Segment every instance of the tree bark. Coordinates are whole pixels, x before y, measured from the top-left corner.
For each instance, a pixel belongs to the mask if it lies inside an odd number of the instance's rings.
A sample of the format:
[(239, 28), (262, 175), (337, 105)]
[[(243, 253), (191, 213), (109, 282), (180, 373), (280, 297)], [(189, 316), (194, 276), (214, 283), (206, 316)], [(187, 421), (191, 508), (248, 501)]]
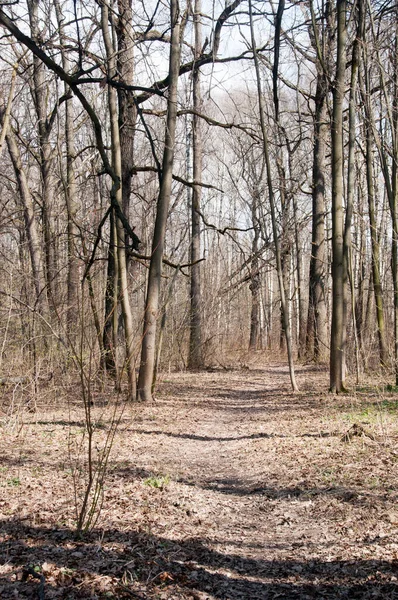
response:
[[(201, 265), (199, 261), (201, 257), (201, 223), (199, 211), (201, 210), (201, 186), (194, 185), (192, 195), (191, 220), (191, 235), (190, 258), (192, 265), (190, 283), (190, 331), (188, 369), (203, 369), (202, 320), (201, 281)], [(198, 114), (202, 112), (201, 80), (199, 67), (193, 69), (193, 106), (194, 110), (193, 121), (193, 181), (200, 181), (202, 177), (202, 167), (203, 163), (202, 154), (202, 140), (201, 121)], [(201, 21), (202, 15), (201, 0), (195, 0), (194, 15), (195, 49), (195, 60), (200, 56), (202, 49), (202, 30)]]
[[(118, 277), (120, 292), (125, 338), (126, 354), (125, 363), (128, 381), (128, 400), (134, 400), (136, 393), (136, 386), (134, 362), (134, 342), (132, 313), (129, 299), (126, 257), (125, 234), (124, 228), (120, 219), (117, 215), (115, 221), (116, 235)], [(119, 185), (110, 192), (115, 194), (116, 203), (122, 207), (122, 189), (121, 184), (122, 170), (121, 147), (120, 143), (117, 98), (116, 91), (109, 85), (108, 90), (108, 102), (110, 117), (112, 149), (112, 165), (115, 173), (119, 180)], [(102, 5), (102, 29), (107, 56), (108, 74), (112, 78), (116, 72), (115, 51), (109, 34), (108, 23), (109, 16), (108, 5), (105, 0)]]
[(259, 241), (261, 232), (259, 224), (258, 205), (259, 202), (257, 189), (255, 190), (252, 199), (252, 223), (254, 234), (252, 244), (252, 257), (250, 267), (250, 281), (251, 303), (250, 328), (249, 350), (260, 350), (261, 343), (260, 310), (261, 299), (260, 296), (261, 285), (260, 276), (259, 251)]
[(280, 244), (277, 225), (275, 201), (271, 165), (268, 146), (268, 138), (266, 128), (264, 109), (264, 99), (261, 86), (261, 79), (259, 63), (254, 33), (252, 6), (251, 0), (249, 0), (250, 25), (251, 35), (251, 44), (253, 55), (256, 75), (257, 95), (259, 110), (262, 144), (267, 176), (268, 192), (271, 214), (273, 237), (277, 270), (278, 281), (283, 321), (283, 326), (285, 333), (290, 378), (292, 387), (294, 391), (298, 391), (294, 370), (293, 357), (288, 310), (285, 294), (285, 283), (283, 278), (283, 274)]
[[(45, 67), (41, 60), (34, 54), (33, 59), (33, 95), (35, 108), (38, 120), (38, 125), (41, 180), (43, 230), (47, 284), (52, 305), (56, 303), (55, 282), (57, 270), (54, 239), (51, 220), (52, 206), (55, 194), (55, 189), (53, 173), (53, 153), (49, 139), (50, 129), (47, 123), (48, 107), (48, 88), (45, 75)], [(39, 0), (27, 0), (28, 6), (32, 40), (39, 44), (42, 34), (38, 14)]]
[[(353, 280), (352, 265), (352, 240), (351, 231), (354, 208), (355, 165), (356, 123), (356, 103), (358, 76), (358, 72), (360, 64), (360, 44), (363, 40), (364, 18), (363, 2), (359, 2), (357, 11), (358, 13), (358, 21), (355, 39), (353, 44), (351, 66), (351, 74), (349, 98), (349, 126), (348, 151), (346, 215), (344, 231), (343, 249), (344, 259), (344, 307), (343, 346), (346, 347), (347, 326), (349, 299), (349, 295), (351, 295), (352, 316), (355, 345), (356, 366), (357, 374), (357, 381), (359, 381), (359, 353), (355, 317), (355, 289)], [(345, 374), (346, 367), (344, 355), (344, 362), (343, 369)]]
[(380, 276), (380, 251), (375, 210), (375, 195), (374, 184), (373, 161), (373, 150), (371, 130), (369, 124), (365, 122), (366, 152), (365, 150), (367, 187), (369, 221), (371, 238), (371, 258), (373, 282), (373, 287), (375, 299), (379, 347), (380, 363), (386, 367), (388, 354), (387, 349), (385, 327), (383, 301), (383, 294)]
[(344, 310), (344, 242), (343, 175), (343, 113), (346, 61), (346, 0), (336, 0), (337, 12), (337, 56), (336, 75), (333, 92), (332, 143), (332, 315), (330, 365), (330, 388), (332, 392), (338, 393), (344, 390)]
[[(134, 144), (137, 115), (137, 109), (133, 99), (133, 95), (130, 92), (119, 87), (118, 92), (119, 114), (119, 123), (121, 154), (122, 186), (122, 203), (124, 214), (129, 217), (131, 191), (131, 185), (134, 163)], [(118, 46), (117, 65), (117, 69), (120, 81), (127, 85), (132, 85), (134, 76), (134, 40), (133, 23), (132, 4), (131, 0), (118, 0), (118, 18), (116, 24), (117, 42)], [(126, 245), (128, 242), (128, 236), (126, 233)]]
[(23, 166), (18, 146), (13, 132), (10, 130), (6, 136), (7, 145), (12, 162), (18, 185), (21, 202), (23, 210), (25, 229), (28, 242), (32, 270), (33, 280), (36, 296), (36, 304), (44, 317), (48, 312), (47, 288), (43, 263), (41, 237), (39, 233), (36, 219), (33, 199), (29, 188), (28, 181)]
[[(71, 96), (65, 103), (65, 131), (66, 153), (66, 183), (65, 192), (67, 211), (68, 245), (68, 264), (67, 287), (67, 314), (66, 318), (69, 335), (71, 336), (76, 327), (76, 313), (79, 301), (78, 295), (79, 289), (79, 268), (77, 244), (80, 236), (80, 232), (77, 223), (77, 213), (78, 209), (77, 192), (77, 187), (75, 173), (75, 161), (76, 153), (74, 135), (74, 121), (73, 100)], [(65, 50), (66, 42), (64, 30), (64, 17), (58, 0), (54, 1), (57, 18), (61, 48), (62, 63), (63, 67), (66, 72), (70, 72), (70, 63), (67, 51)], [(64, 81), (64, 90), (65, 96), (71, 95), (70, 88)]]
[(325, 267), (327, 263), (325, 231), (325, 159), (328, 142), (328, 129), (327, 96), (330, 88), (328, 68), (329, 62), (326, 55), (332, 51), (331, 42), (333, 27), (330, 16), (330, 4), (328, 0), (325, 5), (325, 12), (322, 16), (326, 23), (321, 25), (322, 43), (321, 47), (317, 48), (317, 40), (319, 40), (319, 34), (315, 34), (315, 30), (311, 33), (312, 44), (319, 54), (316, 59), (317, 82), (315, 96), (314, 135), (313, 163), (312, 174), (312, 236), (309, 281), (309, 299), (306, 338), (306, 356), (318, 363), (326, 360), (329, 351), (325, 281), (326, 276)]
[(160, 187), (158, 199), (150, 265), (149, 269), (147, 291), (145, 307), (144, 324), (141, 352), (141, 360), (138, 381), (137, 399), (141, 401), (152, 400), (152, 387), (154, 375), (156, 344), (156, 337), (163, 255), (168, 212), (170, 201), (174, 156), (175, 136), (177, 116), (177, 94), (181, 49), (179, 13), (178, 0), (170, 0), (171, 42), (169, 61), (169, 86), (168, 95), (165, 140)]

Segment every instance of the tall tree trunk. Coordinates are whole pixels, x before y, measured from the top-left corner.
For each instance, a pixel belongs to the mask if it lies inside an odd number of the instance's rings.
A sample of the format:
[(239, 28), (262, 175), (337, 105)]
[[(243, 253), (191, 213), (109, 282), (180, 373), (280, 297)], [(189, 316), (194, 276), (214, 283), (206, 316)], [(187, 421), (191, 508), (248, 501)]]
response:
[(309, 280), (309, 297), (306, 338), (306, 353), (307, 357), (317, 362), (325, 361), (329, 353), (326, 296), (326, 275), (327, 253), (325, 235), (325, 162), (326, 151), (328, 144), (328, 126), (327, 98), (330, 87), (329, 81), (330, 59), (334, 29), (332, 18), (331, 1), (326, 0), (319, 29), (314, 16), (312, 3), (311, 8), (313, 19), (312, 27), (309, 31), (312, 45), (317, 53), (316, 64), (317, 80), (315, 96), (314, 137), (312, 179), (312, 235)]
[(392, 118), (392, 135), (393, 149), (392, 172), (392, 195), (390, 203), (390, 208), (392, 220), (392, 268), (394, 291), (394, 343), (395, 383), (398, 387), (398, 6), (396, 3), (395, 10), (395, 39), (393, 77), (393, 95)]
[(385, 367), (387, 363), (387, 348), (384, 318), (383, 299), (383, 295), (380, 274), (380, 251), (375, 210), (375, 195), (374, 184), (373, 161), (373, 148), (371, 131), (369, 123), (365, 123), (366, 149), (366, 165), (368, 205), (369, 221), (371, 237), (371, 247), (373, 286), (375, 299), (378, 335), (379, 344), (380, 362)]
[(117, 390), (119, 389), (120, 381), (117, 352), (118, 350), (118, 291), (119, 287), (118, 274), (117, 249), (117, 236), (115, 220), (115, 211), (111, 208), (110, 215), (110, 235), (107, 260), (107, 272), (105, 298), (105, 317), (103, 335), (104, 361), (104, 365), (108, 373), (114, 378)]
[(29, 187), (26, 175), (23, 166), (18, 146), (13, 132), (11, 130), (6, 136), (7, 145), (12, 162), (18, 185), (21, 203), (23, 208), (24, 222), (32, 269), (33, 280), (36, 296), (36, 303), (43, 317), (48, 315), (47, 288), (42, 255), (42, 245), (36, 219), (33, 199)]
[(304, 299), (304, 289), (302, 275), (302, 253), (299, 229), (298, 216), (298, 208), (296, 194), (293, 194), (293, 201), (294, 222), (295, 244), (295, 258), (297, 278), (297, 290), (298, 316), (298, 321), (297, 325), (298, 333), (297, 339), (298, 345), (298, 358), (300, 359), (305, 356), (306, 336), (306, 315), (305, 311), (306, 309)]
[[(357, 262), (355, 270), (357, 278), (356, 287), (357, 287), (357, 291), (355, 299), (355, 320), (359, 350), (359, 354), (363, 357), (363, 345), (364, 341), (363, 336), (363, 332), (365, 316), (365, 293), (366, 271), (366, 249), (365, 244), (366, 238), (365, 225), (365, 221), (361, 218), (357, 224), (356, 231), (355, 245), (358, 249), (357, 254)], [(358, 186), (358, 201), (357, 206), (358, 214), (362, 215), (364, 211), (364, 203), (363, 199), (362, 186)]]
[[(131, 190), (131, 185), (134, 163), (134, 144), (137, 115), (137, 110), (132, 93), (119, 87), (118, 89), (119, 117), (120, 143), (121, 147), (122, 189), (122, 204), (124, 214), (129, 218)], [(131, 0), (118, 0), (118, 18), (116, 24), (117, 42), (118, 46), (117, 65), (118, 74), (120, 81), (127, 85), (132, 85), (134, 76), (134, 40), (133, 23), (132, 4)], [(128, 243), (128, 237), (126, 233), (126, 243)]]
[[(136, 387), (134, 361), (134, 345), (133, 322), (128, 289), (128, 279), (126, 259), (125, 230), (119, 217), (115, 215), (118, 276), (125, 336), (126, 356), (125, 362), (128, 381), (128, 400), (134, 400), (136, 393)], [(119, 184), (116, 189), (113, 185), (113, 191), (117, 205), (122, 206), (122, 190), (121, 186), (122, 166), (117, 100), (117, 93), (110, 85), (108, 91), (108, 103), (110, 116), (112, 151), (112, 166), (119, 180)], [(108, 24), (109, 16), (108, 4), (105, 0), (102, 5), (102, 29), (107, 56), (108, 70), (108, 76), (113, 77), (116, 72), (115, 50), (110, 37)]]
[[(199, 212), (201, 207), (201, 187), (195, 184), (192, 195), (191, 228), (191, 238), (190, 257), (192, 265), (191, 269), (190, 290), (191, 301), (190, 306), (190, 336), (189, 345), (188, 368), (193, 369), (203, 368), (202, 322), (201, 281), (201, 267), (200, 263), (201, 243), (200, 235), (201, 225)], [(200, 181), (202, 177), (202, 167), (203, 163), (202, 156), (202, 135), (200, 117), (196, 114), (202, 111), (201, 80), (199, 67), (193, 69), (193, 106), (194, 110), (193, 121), (193, 181)], [(202, 51), (202, 27), (201, 23), (202, 15), (201, 0), (195, 0), (194, 15), (195, 49), (195, 60), (199, 57)]]
[[(349, 105), (349, 128), (348, 151), (346, 215), (343, 241), (344, 247), (344, 305), (343, 346), (346, 347), (347, 325), (349, 298), (349, 282), (350, 287), (353, 327), (355, 346), (355, 350), (357, 373), (357, 380), (359, 380), (359, 366), (358, 343), (355, 319), (355, 292), (352, 269), (352, 240), (351, 231), (354, 208), (355, 166), (356, 122), (356, 101), (358, 77), (358, 72), (360, 61), (360, 44), (363, 39), (364, 17), (363, 3), (359, 1), (358, 10), (358, 21), (356, 35), (353, 46), (352, 54)], [(343, 369), (345, 374), (346, 365), (344, 355), (344, 362)]]
[(260, 293), (261, 287), (259, 257), (259, 241), (261, 232), (259, 223), (258, 206), (259, 201), (257, 189), (253, 193), (252, 206), (252, 222), (254, 234), (252, 244), (252, 257), (250, 267), (250, 281), (251, 303), (250, 328), (249, 350), (258, 350), (261, 345), (260, 316), (261, 302)]
[(325, 237), (325, 158), (327, 142), (327, 130), (326, 91), (324, 87), (327, 78), (318, 79), (315, 101), (316, 105), (315, 114), (315, 140), (313, 156), (312, 193), (312, 235), (309, 282), (309, 301), (307, 325), (307, 337), (306, 344), (308, 356), (313, 358), (316, 362), (325, 360), (328, 352), (325, 281), (326, 244)]
[(337, 14), (337, 65), (333, 93), (332, 142), (332, 315), (330, 365), (330, 390), (337, 393), (344, 390), (344, 277), (344, 242), (343, 175), (343, 109), (345, 85), (346, 55), (346, 0), (336, 0)]
[(272, 172), (268, 146), (268, 138), (266, 129), (264, 105), (264, 98), (261, 86), (261, 78), (260, 69), (254, 33), (252, 6), (251, 0), (249, 0), (250, 25), (251, 35), (251, 44), (254, 60), (260, 121), (263, 151), (266, 166), (268, 190), (271, 214), (273, 237), (275, 252), (277, 271), (279, 289), (283, 319), (283, 325), (285, 333), (289, 368), (289, 373), (292, 387), (294, 391), (298, 391), (295, 375), (293, 361), (293, 352), (291, 340), (289, 319), (285, 293), (285, 283), (283, 279), (283, 274), (280, 245), (276, 217), (276, 211), (272, 177)]
[[(55, 246), (51, 220), (52, 206), (55, 194), (55, 189), (53, 173), (53, 153), (49, 139), (50, 131), (47, 120), (48, 114), (48, 87), (46, 82), (45, 67), (41, 60), (34, 53), (33, 58), (33, 91), (34, 103), (38, 121), (39, 144), (40, 160), (43, 227), (47, 285), (52, 304), (56, 303), (55, 285), (56, 271), (57, 273)], [(29, 15), (32, 38), (38, 45), (43, 34), (39, 20), (38, 12), (39, 8), (39, 0), (28, 0)]]
[[(66, 167), (66, 182), (65, 193), (67, 210), (68, 228), (68, 264), (67, 287), (67, 326), (70, 336), (76, 328), (76, 314), (78, 306), (79, 276), (79, 268), (77, 244), (80, 236), (80, 232), (77, 223), (77, 213), (78, 209), (77, 192), (77, 187), (75, 173), (75, 159), (76, 155), (74, 135), (74, 122), (73, 101), (72, 97), (66, 101), (65, 114)], [(58, 0), (55, 0), (55, 8), (57, 17), (61, 48), (62, 64), (64, 69), (68, 74), (70, 71), (70, 63), (67, 51), (65, 50), (66, 42), (64, 30), (64, 17)], [(71, 94), (69, 86), (64, 82), (64, 92), (66, 96)]]
[(149, 269), (144, 321), (144, 326), (141, 353), (141, 359), (138, 382), (137, 398), (142, 401), (151, 400), (153, 391), (152, 387), (154, 376), (157, 322), (159, 309), (159, 302), (163, 255), (169, 204), (171, 191), (174, 156), (175, 136), (177, 116), (177, 94), (181, 49), (179, 13), (178, 0), (170, 0), (171, 42), (169, 61), (169, 88), (168, 92), (165, 143), (163, 157), (161, 178), (153, 239), (151, 260)]

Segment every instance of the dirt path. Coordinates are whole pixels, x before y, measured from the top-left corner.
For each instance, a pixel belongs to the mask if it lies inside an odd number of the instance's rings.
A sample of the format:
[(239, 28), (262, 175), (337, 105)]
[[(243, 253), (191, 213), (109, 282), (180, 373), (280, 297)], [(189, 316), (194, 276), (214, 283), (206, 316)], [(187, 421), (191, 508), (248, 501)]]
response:
[[(298, 370), (301, 393), (290, 394), (287, 369), (279, 364), (260, 369), (163, 376), (156, 403), (125, 409), (114, 443), (106, 485), (104, 506), (96, 530), (83, 540), (73, 538), (73, 482), (70, 459), (85, 423), (77, 401), (72, 404), (72, 426), (65, 425), (65, 412), (58, 409), (63, 395), (56, 397), (59, 404), (26, 419), (20, 428), (4, 426), (0, 496), (0, 536), (4, 581), (0, 586), (0, 598), (38, 597), (39, 578), (18, 582), (23, 565), (41, 566), (46, 585), (46, 598), (156, 598), (163, 599), (372, 598), (398, 598), (397, 403), (395, 396), (384, 390), (367, 388), (337, 399), (325, 393), (327, 382), (325, 373), (304, 367)], [(97, 448), (99, 452), (109, 427), (110, 408), (98, 405), (93, 411), (97, 418)], [(361, 424), (366, 434), (342, 440), (354, 423)]]

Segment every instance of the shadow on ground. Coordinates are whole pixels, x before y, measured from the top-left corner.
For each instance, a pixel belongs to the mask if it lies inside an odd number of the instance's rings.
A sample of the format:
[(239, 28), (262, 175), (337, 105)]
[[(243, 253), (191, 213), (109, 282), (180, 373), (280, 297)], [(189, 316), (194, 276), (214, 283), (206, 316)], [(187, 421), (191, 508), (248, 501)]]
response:
[[(112, 530), (92, 532), (82, 540), (77, 539), (71, 530), (34, 527), (17, 522), (3, 521), (0, 525), (0, 555), (2, 564), (8, 564), (18, 576), (27, 564), (34, 568), (46, 564), (45, 598), (59, 598), (72, 600), (80, 598), (203, 598), (210, 597), (232, 600), (244, 599), (251, 600), (314, 598), (319, 599), (398, 599), (397, 563), (379, 560), (324, 561), (316, 559), (305, 562), (297, 560), (267, 560), (267, 547), (263, 547), (264, 559), (257, 559), (219, 552), (211, 548), (201, 539), (188, 539), (178, 542), (133, 530), (127, 531)], [(38, 597), (39, 580), (15, 581), (9, 576), (0, 581), (0, 595), (3, 600), (19, 597)]]

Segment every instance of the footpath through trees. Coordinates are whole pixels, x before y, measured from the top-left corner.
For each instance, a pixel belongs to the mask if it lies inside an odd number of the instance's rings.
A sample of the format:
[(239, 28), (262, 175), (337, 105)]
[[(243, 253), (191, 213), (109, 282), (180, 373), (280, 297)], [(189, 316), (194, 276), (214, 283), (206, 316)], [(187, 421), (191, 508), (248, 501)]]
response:
[[(300, 393), (288, 392), (289, 373), (285, 365), (274, 364), (259, 368), (163, 375), (156, 401), (139, 405), (126, 405), (116, 433), (104, 482), (102, 510), (94, 530), (78, 539), (75, 534), (74, 490), (80, 494), (76, 468), (79, 444), (84, 444), (84, 416), (72, 388), (37, 407), (37, 412), (10, 416), (10, 391), (1, 389), (2, 425), (0, 487), (0, 598), (22, 597), (65, 598), (248, 599), (287, 598), (396, 598), (398, 593), (397, 426), (397, 402), (393, 390), (381, 386), (364, 387), (338, 397), (325, 393), (328, 373), (312, 366), (297, 368)], [(106, 438), (114, 405), (104, 403), (110, 394), (97, 393), (93, 410), (97, 452)], [(63, 403), (67, 394), (73, 418), (71, 422)]]

